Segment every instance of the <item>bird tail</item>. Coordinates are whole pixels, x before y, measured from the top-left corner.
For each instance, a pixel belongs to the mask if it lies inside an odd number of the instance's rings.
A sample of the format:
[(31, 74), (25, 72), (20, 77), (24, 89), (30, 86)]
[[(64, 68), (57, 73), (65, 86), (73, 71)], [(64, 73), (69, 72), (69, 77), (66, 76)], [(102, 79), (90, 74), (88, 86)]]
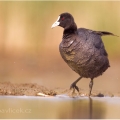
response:
[(120, 37), (116, 35), (115, 35), (112, 33), (104, 31), (96, 31), (97, 34), (101, 36), (110, 35)]

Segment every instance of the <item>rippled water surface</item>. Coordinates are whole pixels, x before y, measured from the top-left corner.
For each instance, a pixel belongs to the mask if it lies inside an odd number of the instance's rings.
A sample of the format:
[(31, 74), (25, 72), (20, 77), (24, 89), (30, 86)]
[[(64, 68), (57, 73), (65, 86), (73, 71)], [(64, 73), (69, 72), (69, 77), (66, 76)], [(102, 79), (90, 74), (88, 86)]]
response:
[(0, 118), (12, 118), (10, 119), (17, 118), (21, 119), (24, 118), (29, 118), (27, 119), (34, 118), (34, 119), (41, 118), (49, 118), (53, 119), (62, 118), (66, 118), (70, 119), (74, 118), (87, 118), (85, 119), (92, 118), (97, 118), (101, 119), (106, 118), (120, 118), (120, 112), (119, 114), (120, 108), (120, 98), (118, 97), (95, 97), (87, 98), (89, 97), (70, 98), (66, 96), (62, 95), (61, 96), (51, 97), (39, 97), (15, 96), (1, 96), (0, 99)]

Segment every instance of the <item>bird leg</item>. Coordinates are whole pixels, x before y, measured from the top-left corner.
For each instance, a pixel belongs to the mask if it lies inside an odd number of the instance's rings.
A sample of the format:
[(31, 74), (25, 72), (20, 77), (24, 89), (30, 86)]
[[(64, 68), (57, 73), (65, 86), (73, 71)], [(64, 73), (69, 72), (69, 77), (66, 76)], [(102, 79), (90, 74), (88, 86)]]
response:
[(91, 94), (92, 89), (93, 85), (93, 78), (91, 78), (91, 80), (89, 84), (89, 97)]
[(76, 83), (83, 77), (79, 77), (78, 79), (71, 84), (70, 89), (73, 89), (73, 94), (75, 92), (75, 88), (79, 93), (79, 89), (76, 85)]

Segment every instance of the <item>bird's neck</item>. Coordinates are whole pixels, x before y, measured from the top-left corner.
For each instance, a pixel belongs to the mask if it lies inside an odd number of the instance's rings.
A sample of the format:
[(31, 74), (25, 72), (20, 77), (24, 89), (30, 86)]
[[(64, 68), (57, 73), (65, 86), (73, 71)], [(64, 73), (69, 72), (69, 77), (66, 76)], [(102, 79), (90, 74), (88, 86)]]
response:
[(63, 36), (63, 38), (67, 38), (73, 36), (71, 35), (76, 34), (77, 28), (77, 24), (76, 26), (75, 22), (74, 22), (68, 26), (67, 25), (64, 29)]
[(74, 22), (68, 26), (65, 27), (64, 30), (63, 34), (71, 34), (76, 32), (77, 30), (77, 26), (75, 22)]

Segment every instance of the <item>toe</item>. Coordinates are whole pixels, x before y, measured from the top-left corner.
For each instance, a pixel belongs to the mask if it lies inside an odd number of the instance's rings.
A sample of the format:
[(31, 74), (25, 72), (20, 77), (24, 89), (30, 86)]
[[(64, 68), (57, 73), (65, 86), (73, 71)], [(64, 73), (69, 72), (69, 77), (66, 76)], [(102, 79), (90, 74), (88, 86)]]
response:
[(76, 86), (75, 85), (75, 89), (79, 92), (79, 88)]
[(71, 84), (70, 89), (76, 89), (79, 93), (79, 88), (75, 85), (77, 84)]

